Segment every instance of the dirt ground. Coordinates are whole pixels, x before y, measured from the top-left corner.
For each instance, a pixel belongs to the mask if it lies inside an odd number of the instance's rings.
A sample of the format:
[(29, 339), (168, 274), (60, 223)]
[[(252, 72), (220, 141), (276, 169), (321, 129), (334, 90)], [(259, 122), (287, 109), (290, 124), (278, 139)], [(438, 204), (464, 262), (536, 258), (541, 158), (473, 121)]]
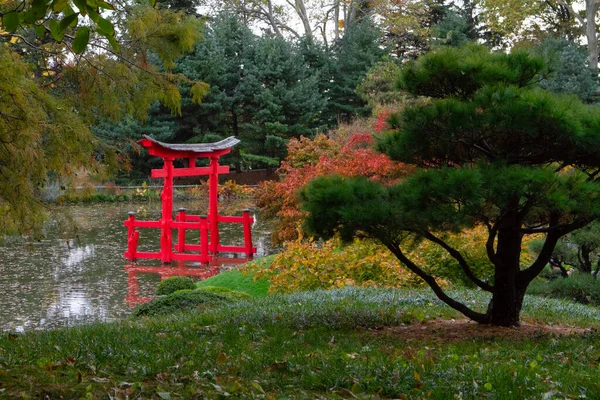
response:
[(523, 323), (518, 327), (501, 327), (482, 325), (466, 319), (450, 320), (432, 320), (414, 324), (395, 327), (387, 327), (380, 330), (374, 331), (374, 334), (399, 336), (404, 340), (412, 339), (421, 340), (446, 341), (455, 341), (492, 338), (499, 337), (513, 339), (522, 339), (545, 335), (556, 336), (579, 335), (587, 333), (592, 329), (555, 325), (550, 325), (538, 323)]

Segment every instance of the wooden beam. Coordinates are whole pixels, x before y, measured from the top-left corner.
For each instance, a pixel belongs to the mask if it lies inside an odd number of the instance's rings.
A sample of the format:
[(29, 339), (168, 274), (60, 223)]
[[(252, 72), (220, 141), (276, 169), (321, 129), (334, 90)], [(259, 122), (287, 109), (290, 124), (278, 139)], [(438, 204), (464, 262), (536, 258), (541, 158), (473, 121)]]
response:
[[(173, 171), (173, 176), (176, 177), (192, 176), (209, 175), (213, 171), (212, 167), (196, 167), (194, 168), (175, 168)], [(153, 169), (151, 172), (151, 178), (166, 178), (166, 171), (163, 169)], [(229, 166), (218, 166), (218, 174), (229, 174), (230, 170)]]

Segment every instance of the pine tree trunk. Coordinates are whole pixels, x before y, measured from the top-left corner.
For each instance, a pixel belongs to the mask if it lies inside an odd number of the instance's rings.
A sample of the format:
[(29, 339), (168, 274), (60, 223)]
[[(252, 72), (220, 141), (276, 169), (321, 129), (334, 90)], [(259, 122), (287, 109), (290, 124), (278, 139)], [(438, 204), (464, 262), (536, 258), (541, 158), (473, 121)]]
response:
[(499, 326), (518, 326), (521, 309), (525, 293), (526, 287), (518, 281), (520, 269), (520, 257), (522, 236), (518, 229), (520, 225), (518, 221), (517, 213), (513, 212), (506, 216), (498, 233), (498, 241), (495, 262), (495, 275), (493, 295), (488, 307), (487, 316), (489, 320), (489, 324)]
[(591, 252), (589, 246), (583, 245), (580, 250), (581, 252), (581, 263), (580, 268), (581, 272), (586, 273), (591, 273), (592, 271), (592, 263), (590, 258)]

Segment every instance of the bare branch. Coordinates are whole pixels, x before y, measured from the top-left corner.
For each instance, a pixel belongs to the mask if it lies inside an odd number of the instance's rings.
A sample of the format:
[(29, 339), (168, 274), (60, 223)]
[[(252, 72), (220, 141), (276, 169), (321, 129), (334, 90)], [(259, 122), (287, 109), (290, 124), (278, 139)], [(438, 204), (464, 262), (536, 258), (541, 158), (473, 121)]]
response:
[(573, 17), (581, 24), (585, 31), (587, 24), (584, 18), (574, 10), (570, 4), (569, 4), (564, 0), (558, 0), (558, 3), (564, 6)]

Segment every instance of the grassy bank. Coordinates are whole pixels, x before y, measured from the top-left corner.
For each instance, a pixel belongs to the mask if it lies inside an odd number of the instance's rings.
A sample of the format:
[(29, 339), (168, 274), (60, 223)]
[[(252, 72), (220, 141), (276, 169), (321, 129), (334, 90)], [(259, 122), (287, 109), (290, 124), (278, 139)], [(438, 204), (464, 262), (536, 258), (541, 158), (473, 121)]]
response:
[[(283, 296), (273, 296), (219, 306), (201, 313), (191, 313), (21, 335), (5, 334), (0, 338), (0, 398), (109, 398), (194, 398), (226, 396), (269, 398), (361, 397), (368, 398), (489, 398), (502, 399), (586, 397), (600, 398), (599, 375), (600, 335), (593, 330), (573, 329), (577, 334), (555, 337), (548, 332), (567, 333), (570, 329), (542, 327), (529, 325), (519, 329), (486, 328), (458, 320), (460, 316), (440, 303), (427, 291), (408, 291), (347, 288), (328, 292), (320, 291)], [(600, 327), (600, 309), (560, 300), (528, 297), (524, 306), (524, 321), (588, 327)], [(454, 294), (475, 306), (485, 308), (486, 298), (481, 292), (463, 290)]]

